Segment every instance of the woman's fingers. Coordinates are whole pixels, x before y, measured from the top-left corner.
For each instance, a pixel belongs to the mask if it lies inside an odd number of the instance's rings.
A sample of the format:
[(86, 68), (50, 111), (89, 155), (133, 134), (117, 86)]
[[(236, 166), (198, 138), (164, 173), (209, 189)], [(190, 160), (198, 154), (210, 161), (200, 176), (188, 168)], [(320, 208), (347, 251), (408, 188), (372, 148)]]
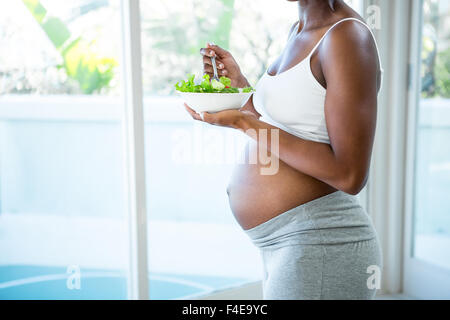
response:
[[(211, 65), (204, 65), (204, 69), (203, 67), (204, 73), (207, 73), (211, 75), (214, 73), (213, 68)], [(219, 75), (223, 75), (224, 76), (228, 74), (228, 71), (226, 70), (220, 70), (219, 68), (218, 73)]]
[[(204, 73), (209, 73), (207, 74), (213, 75), (213, 69), (211, 60), (209, 56), (205, 56), (204, 54), (203, 58), (204, 68)], [(229, 73), (228, 72), (225, 68), (225, 65), (220, 60), (216, 60), (216, 64), (218, 71), (219, 75), (224, 76), (225, 76)]]
[(209, 124), (214, 125), (216, 124), (216, 120), (215, 118), (216, 116), (207, 112), (203, 112), (201, 115), (203, 121)]
[(217, 56), (214, 50), (213, 50), (206, 48), (201, 48), (200, 50), (200, 54), (204, 56), (205, 57), (209, 57), (209, 58)]
[(229, 55), (229, 52), (226, 50), (217, 45), (209, 43), (207, 45), (207, 49), (209, 50), (213, 49), (212, 50), (217, 56), (221, 57), (225, 57)]
[(200, 54), (207, 57), (213, 57), (213, 56), (221, 58), (227, 57), (229, 54), (229, 52), (222, 48), (216, 45), (212, 44), (208, 44), (206, 48), (201, 48), (200, 50)]
[(191, 115), (193, 119), (211, 124), (215, 124), (216, 118), (215, 120), (215, 115), (205, 112), (201, 112), (203, 113), (199, 114), (185, 103), (184, 104), (184, 105), (189, 114)]
[(197, 113), (196, 111), (191, 108), (185, 103), (184, 104), (184, 105), (187, 111), (192, 117), (194, 119), (199, 121), (203, 121), (203, 120), (202, 116)]
[[(205, 57), (204, 55), (203, 60), (204, 65), (208, 65), (212, 66), (212, 62), (210, 58), (206, 56)], [(218, 69), (221, 69), (225, 68), (224, 64), (219, 60), (216, 59), (216, 65)]]

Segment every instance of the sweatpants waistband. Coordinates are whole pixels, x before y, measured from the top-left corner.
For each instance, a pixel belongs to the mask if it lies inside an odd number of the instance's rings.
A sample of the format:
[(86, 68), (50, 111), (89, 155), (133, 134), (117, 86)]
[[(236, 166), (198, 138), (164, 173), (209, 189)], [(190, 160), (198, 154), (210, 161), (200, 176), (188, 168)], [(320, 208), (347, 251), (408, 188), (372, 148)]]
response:
[(314, 200), (299, 206), (279, 215), (272, 219), (254, 228), (245, 231), (256, 246), (262, 248), (269, 248), (273, 249), (285, 246), (301, 244), (307, 245), (332, 244), (339, 244), (369, 240), (376, 238), (377, 236), (371, 220), (367, 213), (361, 206), (357, 197), (348, 194), (341, 191), (336, 192)]

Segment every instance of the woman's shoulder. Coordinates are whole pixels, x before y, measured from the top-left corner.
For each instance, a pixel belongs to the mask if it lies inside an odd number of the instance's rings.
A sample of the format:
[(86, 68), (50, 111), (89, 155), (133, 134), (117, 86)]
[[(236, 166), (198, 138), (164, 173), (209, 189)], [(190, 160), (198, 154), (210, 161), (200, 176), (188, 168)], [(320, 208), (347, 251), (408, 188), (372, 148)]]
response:
[(322, 50), (326, 53), (337, 50), (342, 53), (353, 51), (361, 51), (366, 53), (364, 54), (372, 54), (377, 57), (378, 53), (378, 49), (375, 38), (370, 28), (362, 18), (355, 17), (343, 18), (335, 24), (330, 29), (327, 36), (323, 40), (322, 47), (326, 50)]
[(362, 18), (356, 17), (349, 17), (341, 19), (337, 22), (329, 29), (327, 38), (326, 36), (323, 41), (332, 44), (340, 46), (347, 46), (352, 43), (365, 44), (374, 44), (375, 40), (374, 36), (370, 28)]
[(351, 19), (345, 19), (336, 24), (331, 28), (321, 44), (321, 48), (319, 48), (319, 55), (323, 67), (334, 68), (336, 64), (347, 62), (351, 62), (356, 69), (367, 70), (375, 62), (376, 70), (380, 71), (382, 68), (377, 44), (374, 36), (369, 26), (361, 19), (353, 18)]

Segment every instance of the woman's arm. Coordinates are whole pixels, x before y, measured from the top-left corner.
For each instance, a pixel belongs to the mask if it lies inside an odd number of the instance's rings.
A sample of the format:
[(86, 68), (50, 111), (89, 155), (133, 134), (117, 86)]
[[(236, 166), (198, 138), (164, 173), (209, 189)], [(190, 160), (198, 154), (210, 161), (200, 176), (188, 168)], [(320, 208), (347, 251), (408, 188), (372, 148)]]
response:
[(211, 124), (234, 128), (243, 131), (253, 138), (252, 130), (268, 129), (267, 148), (272, 151), (270, 129), (279, 129), (279, 147), (272, 150), (279, 150), (277, 155), (281, 160), (297, 170), (324, 182), (337, 189), (352, 194), (358, 194), (365, 184), (368, 174), (376, 127), (378, 79), (378, 60), (376, 48), (372, 37), (366, 28), (358, 23), (338, 25), (322, 44), (319, 57), (322, 70), (327, 86), (327, 92), (325, 104), (325, 112), (328, 131), (331, 145), (324, 144), (301, 139), (266, 123), (260, 121), (252, 113), (230, 110), (214, 114), (203, 113), (202, 118), (191, 109), (187, 107), (194, 119), (204, 121)]
[[(331, 145), (324, 144), (303, 140), (280, 130), (279, 135), (279, 158), (292, 167), (302, 172), (318, 179), (338, 189), (351, 194), (358, 194), (365, 184), (368, 174), (375, 133), (377, 112), (378, 70), (378, 60), (376, 48), (372, 37), (365, 27), (356, 22), (352, 25), (344, 24), (332, 31), (333, 35), (329, 37), (323, 42), (319, 59), (327, 85), (327, 92), (325, 106), (326, 121)], [(256, 129), (277, 129), (252, 117), (244, 116), (236, 123), (236, 127), (241, 130)], [(270, 135), (268, 135), (268, 147), (270, 150)]]
[(256, 110), (253, 103), (253, 98), (254, 96), (252, 95), (245, 105), (240, 109), (240, 111), (245, 112), (249, 112), (253, 114), (257, 119), (260, 119), (261, 115)]

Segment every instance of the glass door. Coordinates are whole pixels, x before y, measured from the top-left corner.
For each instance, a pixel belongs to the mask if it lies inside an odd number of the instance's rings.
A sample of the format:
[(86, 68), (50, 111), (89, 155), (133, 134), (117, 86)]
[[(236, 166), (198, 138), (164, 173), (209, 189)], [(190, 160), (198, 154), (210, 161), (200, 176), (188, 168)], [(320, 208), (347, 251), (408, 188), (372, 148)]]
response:
[(120, 101), (120, 50), (121, 18), (119, 1), (77, 0), (63, 3), (57, 0), (0, 1), (0, 120), (0, 300), (9, 299), (127, 299), (128, 249), (127, 211), (124, 196), (124, 170), (121, 110), (124, 106)]
[(450, 299), (450, 130), (450, 0), (424, 0), (416, 2), (413, 35), (413, 61), (417, 61), (418, 67), (414, 73), (411, 95), (411, 106), (409, 156), (412, 160), (409, 166), (409, 190), (406, 204), (407, 212), (407, 222), (404, 284), (406, 293), (419, 298)]

